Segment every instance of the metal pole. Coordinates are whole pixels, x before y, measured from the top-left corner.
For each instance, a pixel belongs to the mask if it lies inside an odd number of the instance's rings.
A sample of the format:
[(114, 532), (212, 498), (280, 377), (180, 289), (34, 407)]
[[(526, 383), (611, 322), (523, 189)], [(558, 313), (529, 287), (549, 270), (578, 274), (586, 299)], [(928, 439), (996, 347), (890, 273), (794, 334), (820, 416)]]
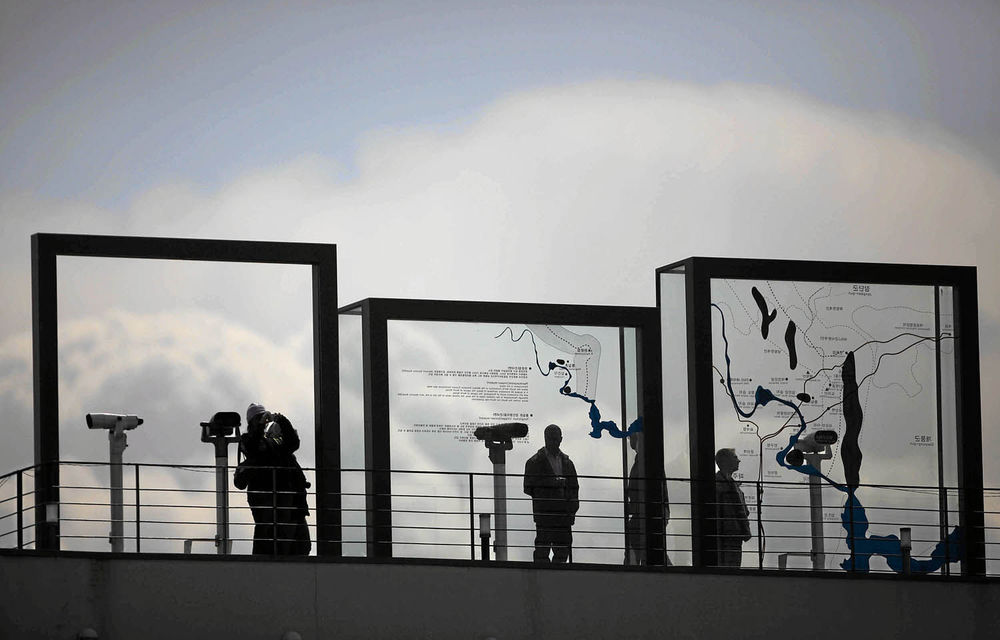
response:
[(818, 476), (809, 475), (809, 484), (812, 548), (811, 552), (812, 570), (820, 571), (825, 568), (825, 555), (823, 534), (822, 487)]
[(854, 498), (854, 493), (857, 488), (849, 488), (848, 491), (849, 517), (849, 535), (850, 561), (850, 566), (853, 573), (856, 569), (855, 532), (854, 521), (854, 506), (856, 502)]
[(907, 527), (902, 527), (900, 530), (900, 547), (902, 558), (902, 573), (907, 576), (911, 575), (911, 551), (912, 547), (911, 534), (911, 528)]
[(480, 524), (481, 558), (481, 562), (488, 562), (490, 559), (489, 543), (490, 535), (490, 514), (479, 514)]
[(934, 353), (935, 357), (936, 419), (936, 434), (935, 447), (937, 454), (938, 488), (939, 496), (939, 519), (940, 537), (945, 543), (945, 561), (941, 569), (943, 575), (950, 575), (950, 562), (948, 556), (948, 549), (950, 545), (946, 542), (948, 534), (948, 501), (944, 471), (943, 431), (942, 406), (942, 390), (941, 335), (939, 323), (940, 315), (940, 286), (934, 286), (934, 330), (935, 340)]
[(276, 468), (272, 467), (271, 471), (272, 475), (272, 555), (276, 556), (278, 544), (277, 536), (278, 532), (277, 501), (276, 476)]
[(141, 549), (140, 524), (141, 520), (140, 515), (140, 469), (139, 464), (135, 464), (134, 482), (135, 490), (135, 529), (136, 553), (139, 553)]
[[(216, 482), (216, 525), (217, 529), (215, 539), (217, 554), (222, 555), (230, 553), (232, 544), (229, 534), (229, 490), (228, 467), (228, 444), (239, 442), (238, 414), (216, 414), (210, 421), (201, 423), (202, 430), (201, 441), (213, 444), (215, 456)], [(216, 424), (216, 418), (225, 418), (225, 424)], [(225, 432), (231, 432), (235, 427), (235, 436), (225, 436)], [(235, 424), (228, 423), (235, 417)]]
[(217, 528), (216, 539), (217, 553), (223, 555), (227, 553), (228, 545), (228, 510), (229, 506), (228, 495), (228, 444), (225, 438), (219, 437), (214, 439), (215, 451), (217, 510)]
[(23, 484), (22, 471), (18, 470), (16, 475), (17, 489), (17, 549), (23, 549)]
[(505, 450), (501, 447), (492, 447), (490, 451), (494, 467), (494, 500), (495, 528), (496, 532), (494, 546), (496, 561), (507, 561), (507, 522)]
[(667, 529), (668, 523), (666, 515), (667, 478), (662, 479), (662, 490), (660, 496), (660, 507), (657, 517), (661, 519), (662, 523), (661, 530), (661, 540), (663, 556), (663, 566), (665, 567), (669, 565), (667, 550)]
[(127, 437), (121, 425), (117, 425), (109, 431), (110, 473), (110, 497), (111, 525), (110, 540), (113, 553), (121, 553), (124, 549), (123, 516), (123, 490), (122, 467), (122, 454), (127, 445)]
[(470, 525), (470, 559), (475, 561), (475, 516), (474, 481), (474, 477), (472, 473), (468, 473), (469, 485)]
[[(762, 483), (759, 479), (756, 484), (756, 499), (755, 497), (757, 516), (757, 535), (758, 557), (758, 568), (763, 569), (764, 549), (764, 542), (762, 520)], [(760, 461), (757, 463), (760, 465)]]
[[(823, 532), (823, 520), (822, 487), (819, 475), (809, 475), (810, 518), (812, 547), (810, 554), (813, 571), (821, 571), (825, 569), (825, 554)], [(805, 461), (819, 472), (823, 461), (832, 458), (832, 452), (829, 445), (825, 445), (822, 452), (812, 452), (803, 454)], [(853, 525), (851, 534), (853, 537)]]

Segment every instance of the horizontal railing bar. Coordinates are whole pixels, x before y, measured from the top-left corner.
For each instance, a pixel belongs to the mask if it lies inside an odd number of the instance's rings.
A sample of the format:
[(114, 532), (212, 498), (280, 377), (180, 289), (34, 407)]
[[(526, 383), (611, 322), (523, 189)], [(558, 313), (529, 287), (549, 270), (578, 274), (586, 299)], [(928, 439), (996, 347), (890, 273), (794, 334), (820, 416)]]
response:
[[(506, 477), (523, 478), (524, 474), (513, 473), (501, 474), (485, 472), (396, 469), (332, 468), (300, 467), (304, 472), (313, 473), (325, 471), (332, 471), (345, 474), (387, 474), (443, 475), (464, 477), (491, 478), (495, 475)], [(896, 485), (881, 483), (866, 483), (857, 485), (860, 488), (869, 488), (895, 490), (919, 489), (933, 491), (943, 490), (957, 492), (979, 490), (949, 485)], [(124, 466), (177, 469), (208, 473), (216, 470), (216, 465), (200, 465), (138, 462), (128, 462)], [(743, 479), (741, 483), (745, 485), (760, 484), (765, 487), (790, 487), (802, 489), (810, 489), (808, 481), (788, 481)], [(646, 482), (668, 482), (694, 485), (704, 481), (691, 478), (646, 476), (634, 478)], [(110, 462), (78, 461), (60, 461), (60, 466), (109, 466)], [(629, 478), (627, 476), (595, 475), (582, 475), (578, 474), (577, 478), (605, 480), (620, 482)], [(296, 469), (293, 467), (260, 465), (256, 469)], [(1000, 487), (985, 487), (980, 490), (995, 493), (1000, 497)], [(235, 465), (225, 465), (225, 471), (237, 469)], [(835, 490), (832, 485), (823, 485), (824, 490)], [(36, 467), (32, 465), (21, 470), (26, 471)], [(703, 482), (715, 483), (715, 479)], [(14, 475), (16, 470), (5, 475)]]

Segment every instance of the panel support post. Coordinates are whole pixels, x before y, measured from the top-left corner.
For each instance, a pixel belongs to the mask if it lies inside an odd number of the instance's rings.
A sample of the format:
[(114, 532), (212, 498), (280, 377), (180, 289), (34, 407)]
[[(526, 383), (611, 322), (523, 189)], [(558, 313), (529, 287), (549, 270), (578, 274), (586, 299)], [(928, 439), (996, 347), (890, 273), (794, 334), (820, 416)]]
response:
[(689, 435), (692, 488), (692, 546), (694, 566), (704, 567), (717, 565), (717, 530), (715, 516), (715, 437), (712, 358), (712, 327), (711, 282), (707, 271), (698, 259), (690, 259), (685, 269), (688, 325), (688, 346)]
[(362, 303), (364, 383), (365, 435), (366, 536), (368, 557), (388, 558), (393, 556), (392, 537), (391, 464), (390, 455), (387, 322), (385, 311), (375, 301), (367, 300)]
[(336, 246), (329, 245), (322, 248), (320, 259), (312, 267), (313, 305), (313, 349), (316, 462), (316, 496), (317, 556), (342, 556), (341, 446), (339, 400), (339, 322), (337, 298)]
[(644, 325), (636, 331), (636, 383), (642, 420), (643, 447), (637, 454), (644, 456), (645, 486), (644, 493), (646, 521), (644, 546), (645, 550), (645, 563), (652, 566), (663, 566), (667, 564), (667, 556), (664, 541), (666, 505), (664, 471), (664, 448), (661, 363), (661, 343), (659, 319), (656, 309), (651, 309), (644, 313)]
[(961, 547), (963, 551), (962, 572), (963, 576), (982, 576), (986, 574), (986, 557), (983, 482), (979, 357), (978, 313), (976, 268), (962, 268), (961, 282), (956, 289), (955, 302), (957, 366), (956, 377), (957, 409), (957, 434)]
[(33, 369), (34, 409), (34, 459), (36, 467), (35, 526), (36, 548), (42, 550), (60, 550), (60, 530), (58, 517), (52, 518), (52, 514), (58, 514), (59, 492), (59, 447), (58, 364), (56, 251), (50, 239), (36, 234), (31, 237)]

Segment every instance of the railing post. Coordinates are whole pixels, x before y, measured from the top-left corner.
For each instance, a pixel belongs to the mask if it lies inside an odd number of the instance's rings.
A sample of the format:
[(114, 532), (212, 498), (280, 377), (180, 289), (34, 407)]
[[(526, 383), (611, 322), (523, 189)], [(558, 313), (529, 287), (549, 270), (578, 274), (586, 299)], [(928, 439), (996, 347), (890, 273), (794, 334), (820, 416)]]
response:
[(762, 481), (758, 480), (756, 490), (756, 509), (757, 531), (758, 561), (758, 569), (762, 571), (763, 567), (764, 552), (762, 530), (763, 530), (762, 521)]
[(944, 518), (944, 523), (942, 540), (945, 542), (944, 546), (945, 562), (942, 568), (942, 575), (950, 575), (950, 564), (951, 560), (950, 555), (950, 549), (951, 545), (948, 539), (948, 508), (950, 504), (947, 493), (947, 488), (945, 488), (945, 508), (943, 512)]
[(17, 501), (17, 549), (23, 549), (23, 483), (22, 470), (18, 470), (16, 478)]
[(662, 484), (662, 489), (660, 493), (660, 499), (659, 512), (657, 516), (661, 519), (661, 541), (663, 557), (663, 567), (669, 566), (669, 561), (667, 551), (667, 530), (668, 522), (666, 514), (667, 479), (663, 477)]
[(136, 552), (137, 553), (141, 552), (140, 521), (140, 468), (138, 462), (134, 466), (134, 478), (135, 500), (135, 530)]
[(903, 575), (907, 576), (911, 576), (911, 550), (912, 548), (911, 527), (901, 527), (899, 536), (902, 568)]
[(469, 498), (470, 538), (470, 559), (475, 561), (475, 518), (474, 479), (473, 473), (468, 473), (469, 485)]
[(849, 514), (849, 538), (850, 560), (851, 572), (856, 571), (856, 554), (855, 550), (856, 540), (855, 536), (854, 515), (856, 501), (854, 498), (854, 493), (858, 487), (852, 488), (848, 487)]
[(276, 467), (271, 467), (272, 480), (272, 533), (272, 556), (277, 556), (277, 548), (278, 544), (277, 537), (277, 498), (276, 475)]

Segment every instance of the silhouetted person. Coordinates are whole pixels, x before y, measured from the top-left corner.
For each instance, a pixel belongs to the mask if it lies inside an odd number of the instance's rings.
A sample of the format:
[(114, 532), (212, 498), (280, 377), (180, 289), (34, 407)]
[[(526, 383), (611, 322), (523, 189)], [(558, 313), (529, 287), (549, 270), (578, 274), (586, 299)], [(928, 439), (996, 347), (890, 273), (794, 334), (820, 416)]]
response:
[(579, 506), (579, 486), (575, 466), (568, 456), (559, 449), (562, 440), (561, 429), (552, 423), (544, 429), (545, 446), (526, 461), (524, 475), (524, 492), (532, 497), (533, 516), (536, 528), (535, 547), (533, 557), (535, 562), (549, 562), (550, 549), (552, 554), (551, 562), (563, 563), (568, 560), (572, 544), (572, 529)]
[(716, 507), (715, 511), (717, 532), (718, 566), (731, 567), (740, 567), (742, 559), (742, 544), (751, 539), (751, 532), (748, 518), (749, 514), (745, 501), (745, 497), (738, 483), (733, 479), (732, 474), (738, 469), (740, 461), (734, 449), (719, 449), (714, 458), (719, 469), (716, 475)]
[[(625, 514), (626, 518), (625, 531), (626, 535), (625, 566), (642, 566), (647, 564), (646, 541), (646, 528), (649, 523), (646, 513), (645, 488), (647, 480), (645, 472), (645, 463), (643, 445), (643, 434), (639, 432), (628, 435), (628, 443), (635, 456), (627, 478), (625, 497)], [(664, 532), (671, 514), (666, 492), (666, 483), (663, 483), (662, 510), (662, 524)], [(664, 561), (666, 567), (671, 565), (664, 545)], [(660, 509), (656, 507), (654, 514)]]
[(247, 498), (255, 523), (253, 549), (253, 555), (308, 555), (312, 547), (306, 520), (308, 513), (306, 489), (310, 486), (293, 453), (299, 448), (300, 440), (296, 431), (287, 418), (281, 414), (268, 412), (261, 404), (251, 404), (247, 410), (247, 432), (240, 437), (240, 450), (245, 457), (234, 473), (234, 485), (240, 489), (247, 489)]
[(642, 433), (634, 433), (628, 436), (628, 443), (635, 456), (627, 478), (625, 498), (625, 514), (626, 518), (625, 529), (626, 536), (625, 565), (634, 566), (646, 564), (646, 557), (644, 541), (645, 519), (645, 504), (644, 495), (645, 469), (643, 453), (639, 444)]

